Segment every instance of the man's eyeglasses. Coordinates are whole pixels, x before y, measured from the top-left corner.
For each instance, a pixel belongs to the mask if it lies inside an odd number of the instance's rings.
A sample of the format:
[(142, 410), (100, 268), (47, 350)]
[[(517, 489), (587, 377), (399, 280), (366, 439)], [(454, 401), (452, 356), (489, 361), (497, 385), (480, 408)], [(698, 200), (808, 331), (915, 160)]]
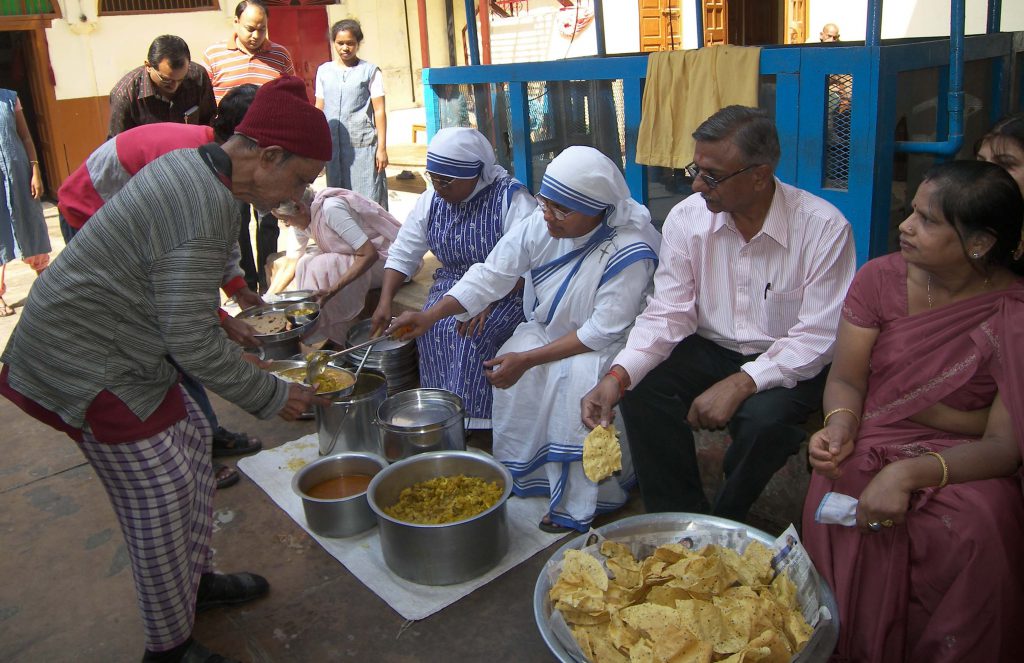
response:
[(703, 173), (701, 168), (694, 162), (682, 168), (684, 173), (689, 178), (694, 179), (699, 176), (707, 185), (710, 189), (715, 189), (728, 179), (752, 169), (763, 164), (753, 164), (749, 165), (721, 178), (715, 178)]
[(452, 185), (456, 178), (443, 176), (428, 172), (427, 175), (435, 189), (446, 189)]
[(565, 220), (569, 216), (575, 212), (574, 210), (565, 211), (557, 208), (549, 201), (538, 195), (535, 198), (542, 213), (546, 211), (550, 210), (556, 220), (560, 222)]
[(151, 72), (163, 85), (168, 86), (177, 85), (182, 83), (187, 75), (179, 79), (172, 78), (164, 75), (158, 70), (158, 68), (150, 64), (149, 67)]

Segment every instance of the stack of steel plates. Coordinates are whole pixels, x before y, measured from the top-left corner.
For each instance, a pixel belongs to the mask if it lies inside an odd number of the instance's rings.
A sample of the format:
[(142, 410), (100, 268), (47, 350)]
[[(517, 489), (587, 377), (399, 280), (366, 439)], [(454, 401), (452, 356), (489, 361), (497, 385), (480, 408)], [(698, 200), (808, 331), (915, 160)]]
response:
[[(385, 375), (388, 385), (388, 394), (392, 395), (418, 386), (418, 359), (416, 343), (412, 341), (385, 340), (373, 345), (366, 349), (354, 351), (343, 356), (345, 362), (352, 366), (358, 366), (365, 354), (369, 355), (366, 359), (365, 368), (379, 372)], [(352, 347), (370, 339), (371, 320), (364, 320), (353, 326), (349, 331), (347, 338), (347, 347)]]

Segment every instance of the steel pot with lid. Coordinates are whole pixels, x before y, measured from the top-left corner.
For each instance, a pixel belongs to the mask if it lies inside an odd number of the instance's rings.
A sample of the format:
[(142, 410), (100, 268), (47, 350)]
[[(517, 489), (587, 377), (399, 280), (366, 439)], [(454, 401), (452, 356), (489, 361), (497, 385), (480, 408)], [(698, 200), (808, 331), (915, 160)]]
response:
[(392, 462), (425, 452), (465, 450), (464, 427), (464, 408), (462, 399), (456, 394), (443, 389), (419, 388), (401, 392), (387, 398), (378, 408), (376, 422), (382, 432), (384, 456)]

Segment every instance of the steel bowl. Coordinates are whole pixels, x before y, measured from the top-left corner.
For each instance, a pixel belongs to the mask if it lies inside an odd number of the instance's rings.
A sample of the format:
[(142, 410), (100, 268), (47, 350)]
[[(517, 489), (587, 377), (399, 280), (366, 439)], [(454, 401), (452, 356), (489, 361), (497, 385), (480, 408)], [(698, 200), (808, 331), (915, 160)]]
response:
[[(273, 334), (255, 334), (260, 341), (266, 360), (287, 359), (300, 352), (299, 339), (310, 329), (312, 322), (300, 325), (294, 325), (289, 329)], [(236, 315), (236, 319), (244, 320), (267, 312), (278, 312), (283, 313), (292, 304), (288, 302), (279, 302), (252, 307), (244, 310)]]
[[(507, 553), (509, 541), (506, 504), (512, 489), (512, 476), (503, 465), (488, 455), (463, 451), (447, 451), (422, 454), (395, 463), (375, 476), (367, 491), (368, 502), (378, 521), (381, 548), (385, 562), (393, 573), (411, 582), (427, 585), (449, 585), (467, 581), (482, 575), (495, 567)], [(489, 509), (469, 519), (453, 523), (434, 525), (411, 524), (391, 517), (381, 507), (396, 504), (402, 490), (416, 483), (438, 477), (462, 474), (500, 482), (504, 487), (501, 499)]]
[(291, 291), (284, 291), (278, 294), (274, 299), (274, 303), (286, 303), (311, 302), (315, 300), (315, 290), (293, 290)]
[[(773, 547), (775, 539), (766, 532), (732, 520), (702, 514), (686, 513), (653, 513), (624, 518), (595, 529), (608, 540), (642, 540), (647, 537), (654, 538), (682, 531), (691, 523), (698, 527), (745, 531), (747, 538), (758, 541), (769, 547)], [(591, 534), (587, 533), (574, 538), (557, 550), (542, 570), (535, 585), (533, 601), (535, 621), (548, 648), (561, 663), (579, 663), (580, 659), (574, 656), (558, 637), (550, 622), (552, 610), (549, 594), (552, 584), (548, 572), (551, 565), (563, 558), (567, 549), (584, 549)], [(827, 607), (832, 619), (820, 619), (808, 643), (793, 659), (794, 663), (807, 663), (827, 660), (838, 642), (839, 622), (839, 611), (833, 594), (827, 583), (815, 573), (818, 605)]]
[(317, 459), (296, 472), (292, 480), (292, 489), (301, 498), (307, 524), (313, 532), (322, 536), (335, 538), (351, 536), (370, 529), (378, 522), (375, 515), (368, 506), (367, 492), (339, 499), (322, 499), (309, 496), (306, 491), (321, 482), (344, 475), (361, 474), (374, 476), (387, 466), (387, 462), (382, 458), (373, 454), (357, 453), (342, 453)]
[[(306, 384), (305, 380), (293, 380), (281, 375), (284, 370), (302, 368), (304, 371), (308, 363), (304, 360), (289, 359), (287, 360), (272, 360), (267, 370), (287, 381), (299, 382), (301, 384)], [(328, 370), (336, 370), (348, 374), (352, 379), (352, 383), (341, 389), (329, 392), (318, 392), (318, 396), (324, 397), (332, 400), (342, 398), (351, 394), (355, 388), (355, 376), (353, 372), (348, 369), (332, 363), (328, 365)]]
[(314, 322), (318, 317), (320, 313), (320, 306), (316, 302), (302, 301), (288, 306), (284, 311), (286, 319), (294, 325), (303, 325)]

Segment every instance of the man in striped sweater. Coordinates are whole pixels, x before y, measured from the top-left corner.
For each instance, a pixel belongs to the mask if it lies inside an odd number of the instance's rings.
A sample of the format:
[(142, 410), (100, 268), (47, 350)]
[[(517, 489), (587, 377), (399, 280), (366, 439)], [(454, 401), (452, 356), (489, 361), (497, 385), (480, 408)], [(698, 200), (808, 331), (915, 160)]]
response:
[[(218, 103), (230, 89), (245, 84), (262, 85), (283, 75), (294, 75), (295, 71), (291, 55), (285, 47), (269, 40), (269, 10), (262, 0), (243, 0), (235, 7), (234, 31), (226, 41), (213, 44), (204, 53), (205, 65), (212, 81), (214, 94)], [(256, 250), (254, 258), (249, 231), (250, 210), (246, 204), (240, 210), (241, 220), (239, 242), (246, 281), (251, 289), (265, 291), (268, 285), (265, 269), (267, 258), (276, 252), (280, 231), (277, 218), (268, 212), (259, 214), (256, 235)]]
[[(244, 116), (258, 89), (254, 84), (235, 87), (221, 100), (211, 126), (168, 123), (144, 124), (125, 131), (108, 140), (89, 156), (86, 161), (67, 178), (60, 188), (58, 206), (63, 220), (76, 232), (143, 167), (160, 156), (176, 149), (195, 148), (212, 141), (222, 144), (229, 139)], [(259, 439), (221, 427), (208, 397), (201, 384), (184, 374), (182, 384), (203, 410), (213, 429), (213, 452), (214, 458), (258, 452), (262, 445)], [(236, 244), (225, 266), (222, 289), (227, 296), (234, 297), (243, 309), (264, 303), (257, 294), (248, 288), (239, 265), (240, 254)], [(250, 326), (220, 310), (221, 325), (230, 338), (245, 347), (260, 345)], [(218, 488), (224, 488), (239, 482), (238, 471), (227, 465), (215, 462), (215, 472)]]
[[(715, 113), (696, 129), (693, 163), (685, 169), (693, 179), (694, 194), (674, 207), (666, 218), (655, 291), (609, 372), (582, 401), (584, 424), (608, 423), (612, 406), (619, 401), (646, 510), (708, 513), (741, 521), (772, 476), (800, 446), (806, 435), (801, 425), (819, 406), (834, 348), (842, 304), (856, 268), (851, 227), (840, 211), (824, 200), (780, 181), (773, 175), (781, 154), (776, 128), (763, 110), (732, 105)], [(704, 494), (697, 462), (693, 429), (728, 429), (732, 438), (723, 460), (725, 482), (711, 505)]]
[(213, 475), (210, 450), (212, 430), (199, 408), (179, 385), (178, 366), (230, 401), (262, 418), (295, 418), (319, 400), (309, 388), (283, 381), (248, 362), (219, 326), (216, 313), (225, 263), (237, 234), (237, 201), (242, 200), (267, 208), (298, 198), (331, 156), (329, 128), (321, 112), (307, 102), (301, 79), (287, 77), (261, 88), (236, 134), (225, 143), (173, 151), (148, 164), (102, 207), (33, 287), (21, 317), (1, 358), (0, 393), (37, 419), (73, 437), (105, 486), (126, 539), (146, 635), (146, 661), (207, 660), (212, 654), (190, 639), (195, 613), (209, 607), (245, 601), (264, 595), (270, 587), (265, 579), (250, 573), (212, 574), (211, 553)]

